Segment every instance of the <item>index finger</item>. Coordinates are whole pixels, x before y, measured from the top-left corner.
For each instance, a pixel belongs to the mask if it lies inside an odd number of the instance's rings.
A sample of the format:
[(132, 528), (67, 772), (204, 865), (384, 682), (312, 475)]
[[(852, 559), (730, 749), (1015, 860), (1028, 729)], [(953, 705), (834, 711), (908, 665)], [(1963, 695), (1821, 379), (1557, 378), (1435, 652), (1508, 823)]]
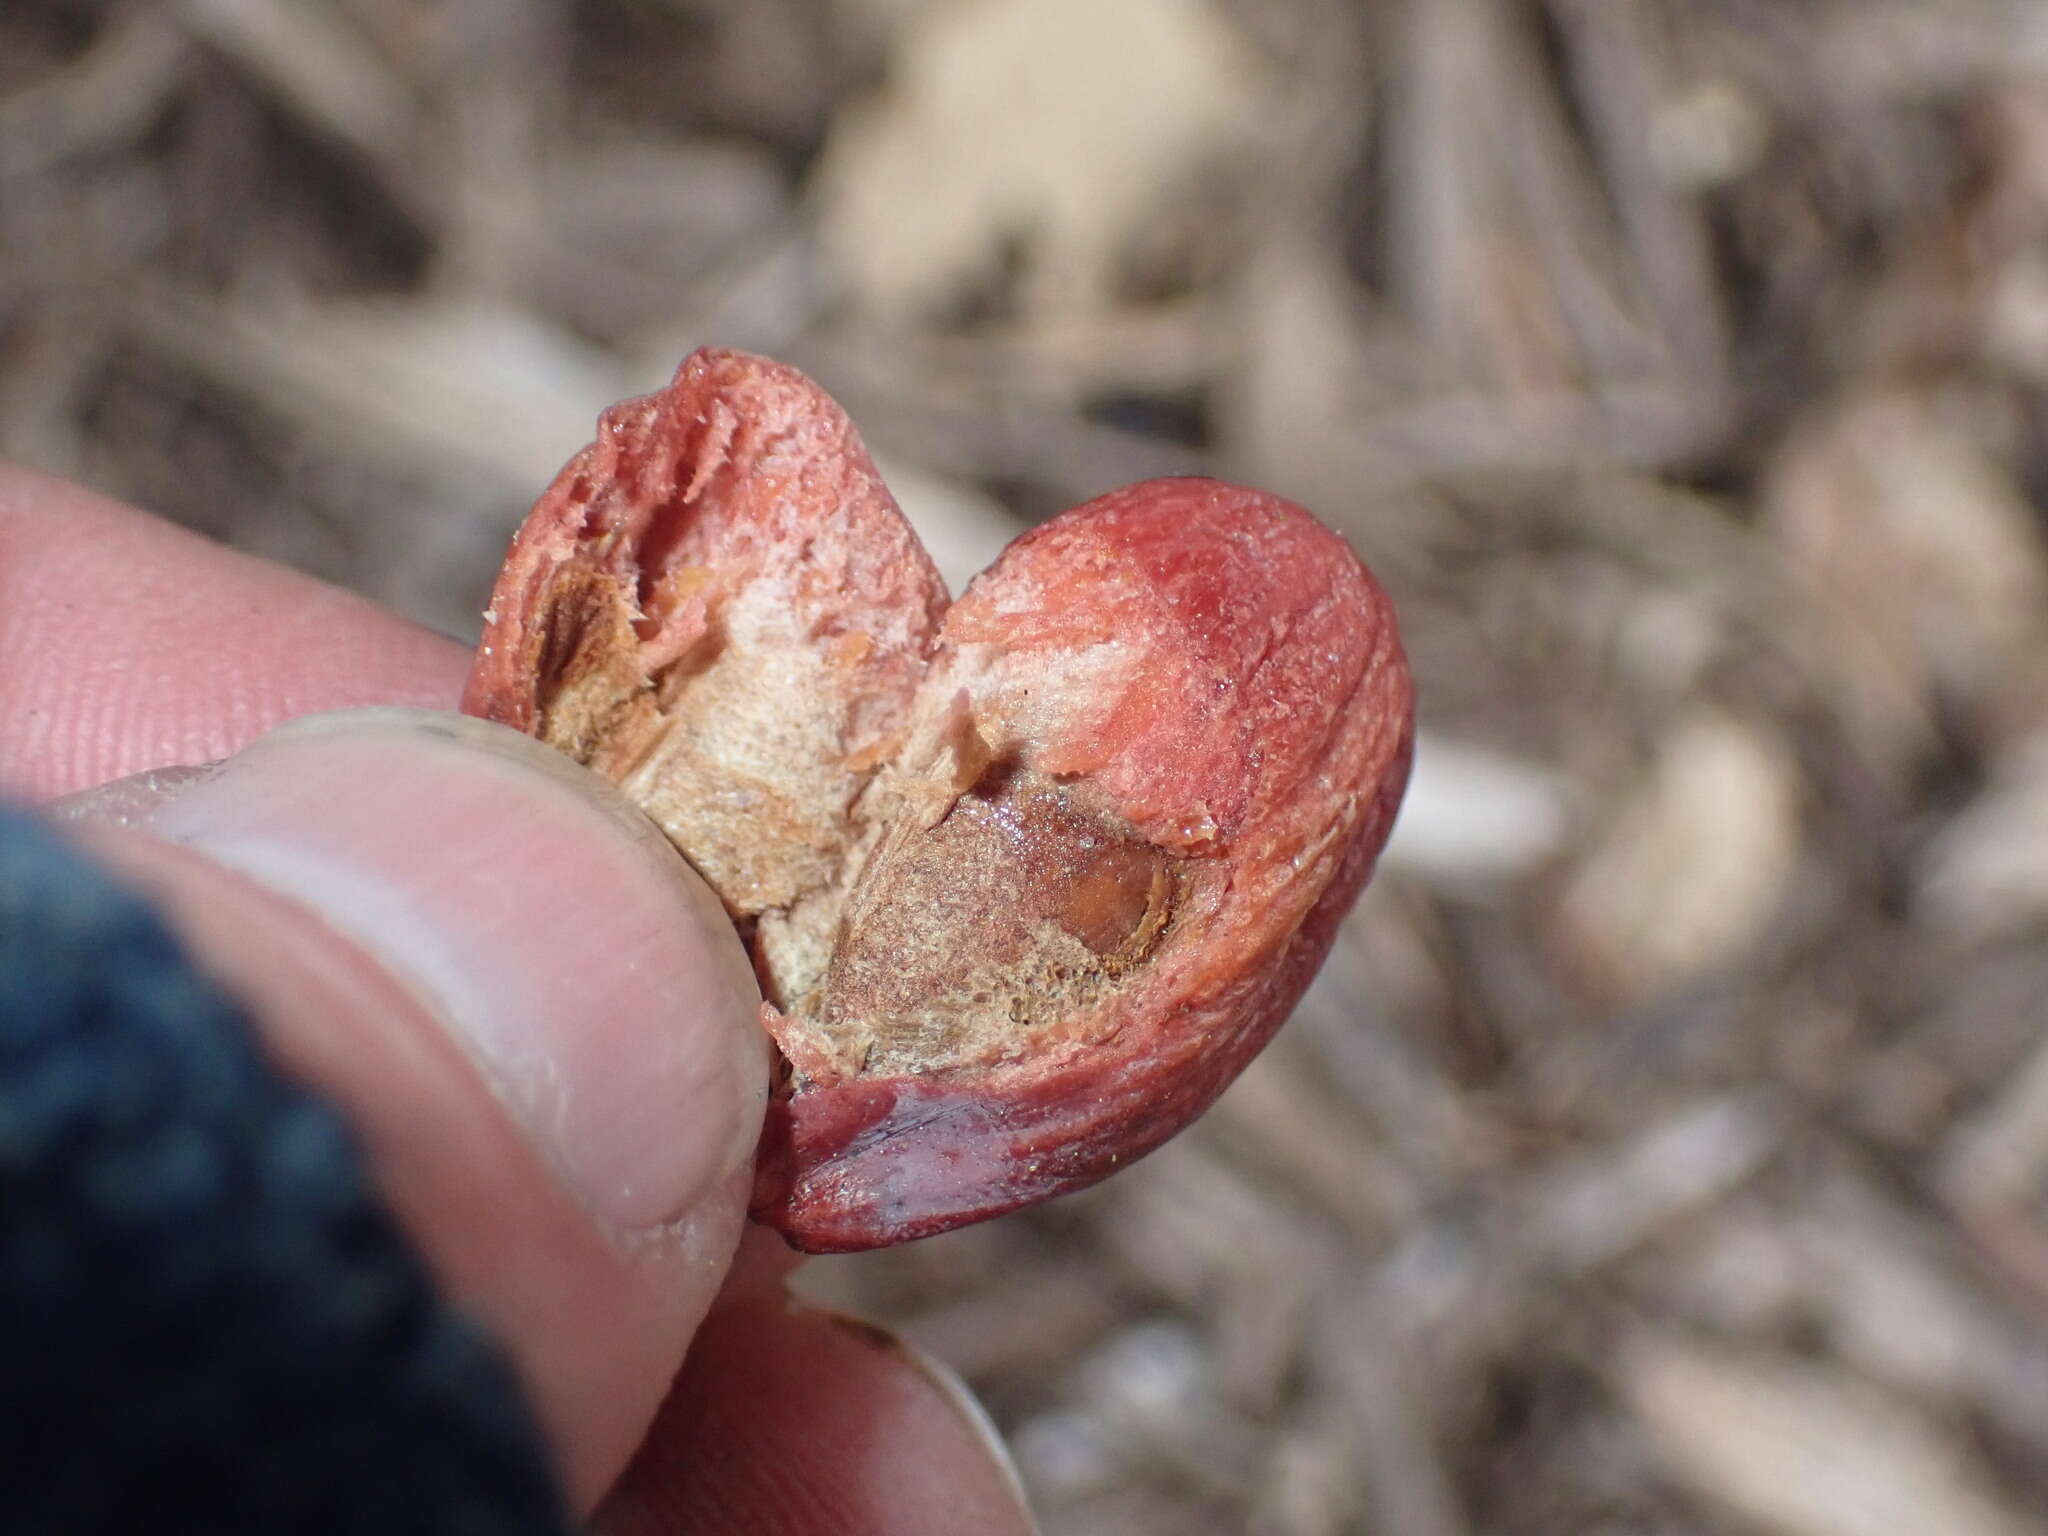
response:
[(66, 481), (0, 463), (0, 795), (36, 802), (165, 764), (211, 761), (242, 748), (276, 723), (310, 712), (375, 704), (454, 709), (469, 659), (465, 648), (329, 584), (221, 546)]

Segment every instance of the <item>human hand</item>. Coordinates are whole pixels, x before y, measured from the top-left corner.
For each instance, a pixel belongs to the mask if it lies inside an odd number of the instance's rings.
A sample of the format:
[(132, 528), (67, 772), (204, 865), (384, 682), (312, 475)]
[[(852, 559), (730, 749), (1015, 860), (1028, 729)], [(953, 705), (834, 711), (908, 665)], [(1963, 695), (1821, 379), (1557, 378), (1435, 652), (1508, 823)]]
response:
[(40, 801), (164, 765), (231, 759), (218, 774), (168, 794), (129, 793), (135, 827), (101, 822), (80, 832), (98, 857), (155, 898), (197, 953), (248, 1004), (274, 1062), (336, 1103), (354, 1123), (384, 1196), (450, 1295), (494, 1327), (524, 1379), (573, 1501), (605, 1532), (1026, 1530), (1030, 1526), (976, 1416), (935, 1376), (870, 1333), (784, 1301), (780, 1242), (742, 1222), (767, 1071), (750, 973), (725, 919), (679, 861), (589, 777), (512, 733), (443, 715), (332, 716), (250, 745), (288, 717), (370, 704), (452, 709), (468, 660), (462, 648), (306, 578), (232, 553), (58, 481), (0, 469), (0, 795)]

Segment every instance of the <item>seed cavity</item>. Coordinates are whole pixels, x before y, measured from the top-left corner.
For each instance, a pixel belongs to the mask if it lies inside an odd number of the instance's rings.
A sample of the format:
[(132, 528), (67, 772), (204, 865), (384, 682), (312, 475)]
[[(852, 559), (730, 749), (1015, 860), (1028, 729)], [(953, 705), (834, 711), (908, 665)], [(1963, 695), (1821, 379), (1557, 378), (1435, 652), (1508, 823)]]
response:
[(1177, 859), (1130, 833), (1085, 785), (1062, 785), (1013, 764), (997, 764), (933, 826), (909, 817), (885, 833), (848, 899), (830, 964), (814, 1004), (817, 1021), (850, 1072), (926, 1072), (1013, 1057), (1046, 1031), (1076, 1024), (1150, 956), (1173, 921)]

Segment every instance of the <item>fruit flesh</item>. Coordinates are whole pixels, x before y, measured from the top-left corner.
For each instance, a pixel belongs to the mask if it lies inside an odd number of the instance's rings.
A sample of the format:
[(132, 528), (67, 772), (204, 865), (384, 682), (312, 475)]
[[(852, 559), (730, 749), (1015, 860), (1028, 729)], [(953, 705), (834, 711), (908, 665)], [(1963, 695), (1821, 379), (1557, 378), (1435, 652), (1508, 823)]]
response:
[(823, 971), (836, 929), (835, 884), (860, 835), (852, 805), (896, 740), (947, 602), (945, 588), (841, 411), (796, 371), (734, 352), (698, 352), (665, 391), (606, 411), (596, 440), (565, 467), (522, 526), (498, 580), (463, 709), (534, 734), (619, 783), (706, 878), (749, 939), (771, 999)]

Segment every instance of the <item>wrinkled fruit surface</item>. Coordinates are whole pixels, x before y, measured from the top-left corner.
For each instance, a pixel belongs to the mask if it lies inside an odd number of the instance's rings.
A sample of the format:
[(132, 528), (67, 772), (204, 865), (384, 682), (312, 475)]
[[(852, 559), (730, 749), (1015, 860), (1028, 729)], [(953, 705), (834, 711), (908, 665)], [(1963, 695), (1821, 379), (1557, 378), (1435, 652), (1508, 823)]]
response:
[(1286, 500), (1208, 479), (1153, 480), (1100, 497), (1025, 534), (953, 603), (839, 407), (795, 370), (741, 353), (701, 351), (663, 392), (614, 407), (526, 520), (500, 576), (464, 708), (537, 735), (621, 784), (719, 893), (751, 949), (765, 994), (764, 1021), (787, 1061), (761, 1149), (755, 1213), (812, 1252), (866, 1248), (929, 1234), (1092, 1183), (1156, 1146), (1202, 1112), (1277, 1028), (1310, 980), (1383, 844), (1408, 775), (1411, 686), (1387, 599), (1343, 541)]

